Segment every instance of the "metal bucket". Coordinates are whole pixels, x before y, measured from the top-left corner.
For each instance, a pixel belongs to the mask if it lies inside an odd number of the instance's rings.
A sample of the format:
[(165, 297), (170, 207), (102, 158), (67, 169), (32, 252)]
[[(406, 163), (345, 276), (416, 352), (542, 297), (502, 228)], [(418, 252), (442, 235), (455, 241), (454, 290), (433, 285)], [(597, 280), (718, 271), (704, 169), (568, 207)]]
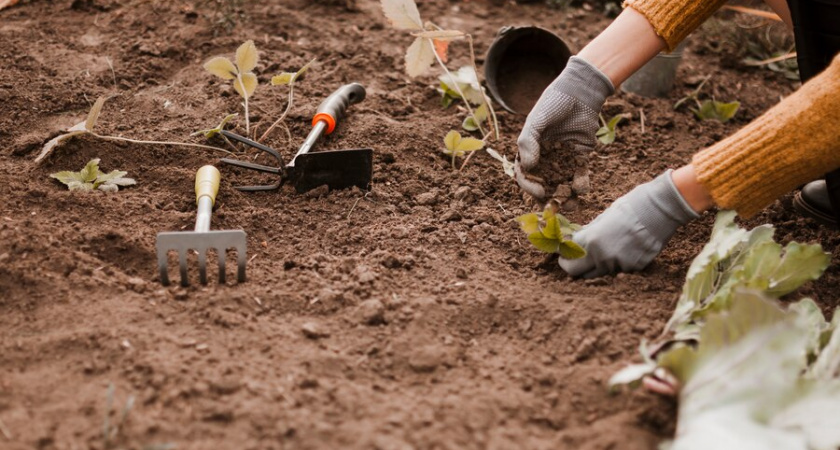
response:
[(667, 97), (674, 85), (677, 69), (681, 61), (685, 44), (683, 40), (672, 53), (661, 53), (657, 55), (631, 76), (622, 84), (621, 88), (624, 92), (628, 92), (646, 97)]
[(525, 27), (505, 27), (499, 30), (486, 55), (484, 71), (487, 86), (494, 100), (508, 111), (519, 114), (527, 115), (545, 89), (562, 71), (571, 55), (569, 48), (557, 35), (543, 28), (529, 26)]

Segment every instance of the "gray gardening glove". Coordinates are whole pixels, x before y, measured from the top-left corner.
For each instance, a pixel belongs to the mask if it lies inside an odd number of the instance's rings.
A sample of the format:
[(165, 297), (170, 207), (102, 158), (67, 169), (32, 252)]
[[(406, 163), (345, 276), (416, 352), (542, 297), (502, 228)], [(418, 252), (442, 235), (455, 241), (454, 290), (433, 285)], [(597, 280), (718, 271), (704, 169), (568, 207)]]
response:
[(587, 250), (587, 257), (575, 260), (559, 260), (560, 267), (571, 275), (591, 278), (619, 271), (626, 272), (642, 270), (656, 257), (678, 228), (699, 216), (687, 203), (677, 189), (671, 178), (672, 171), (668, 170), (650, 182), (638, 186), (617, 200), (593, 221), (574, 234), (572, 239)]
[(599, 114), (606, 98), (615, 92), (611, 80), (597, 68), (578, 56), (573, 56), (569, 60), (564, 70), (545, 90), (527, 117), (524, 127), (518, 139), (519, 154), (515, 166), (515, 178), (524, 191), (541, 200), (546, 198), (547, 191), (539, 182), (526, 178), (527, 173), (537, 167), (540, 159), (540, 149), (552, 143), (568, 143), (574, 146), (575, 156), (586, 155), (594, 148), (596, 141), (595, 134), (599, 127)]

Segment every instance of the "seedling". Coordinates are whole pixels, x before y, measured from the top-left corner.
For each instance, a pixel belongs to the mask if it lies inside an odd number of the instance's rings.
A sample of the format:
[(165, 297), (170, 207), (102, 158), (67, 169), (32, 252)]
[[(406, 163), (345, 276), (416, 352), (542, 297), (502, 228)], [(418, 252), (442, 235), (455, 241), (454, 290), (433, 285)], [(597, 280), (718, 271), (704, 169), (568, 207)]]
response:
[(555, 212), (553, 206), (547, 205), (541, 216), (536, 213), (525, 214), (516, 218), (521, 228), (527, 235), (529, 241), (538, 249), (546, 253), (556, 254), (565, 259), (578, 259), (586, 256), (586, 250), (571, 239), (571, 235), (582, 227), (572, 223), (562, 215)]
[[(449, 43), (455, 40), (466, 39), (469, 44), (471, 62), (473, 73), (478, 73), (475, 61), (474, 43), (471, 35), (457, 30), (445, 30), (431, 22), (423, 23), (414, 0), (381, 0), (383, 11), (387, 18), (396, 29), (409, 31), (415, 39), (406, 52), (406, 71), (410, 77), (415, 77), (425, 74), (436, 60), (450, 81), (456, 79), (445, 65)], [(499, 138), (498, 124), (495, 112), (484, 90), (479, 86), (478, 90), (482, 98), (479, 104), (487, 104), (489, 109), (492, 129), (495, 139)], [(467, 96), (458, 84), (454, 83), (446, 85), (455, 91), (461, 99), (467, 99)], [(470, 117), (476, 116), (469, 101), (464, 101)], [(484, 134), (479, 123), (479, 130)]]
[(96, 158), (89, 161), (85, 167), (79, 172), (67, 171), (62, 171), (51, 174), (50, 177), (55, 179), (66, 185), (70, 191), (78, 190), (85, 191), (89, 191), (97, 189), (108, 192), (114, 192), (118, 191), (120, 186), (126, 186), (135, 185), (136, 181), (131, 178), (126, 178), (127, 172), (116, 170), (106, 173), (99, 170), (99, 165), (100, 159)]
[(249, 99), (254, 93), (258, 83), (256, 75), (251, 71), (256, 67), (258, 60), (258, 54), (253, 40), (249, 40), (244, 43), (236, 50), (235, 59), (235, 64), (225, 57), (214, 57), (204, 64), (204, 68), (209, 72), (225, 80), (234, 80), (233, 86), (236, 91), (243, 99), (246, 124), (246, 134), (250, 134), (249, 107)]
[(456, 167), (455, 163), (456, 157), (463, 157), (466, 153), (478, 150), (484, 147), (485, 143), (484, 141), (470, 137), (462, 137), (459, 132), (452, 130), (444, 138), (445, 149), (443, 151), (444, 154), (451, 156), (452, 165), (453, 171)]
[(475, 111), (474, 115), (466, 117), (462, 124), (462, 128), (467, 131), (476, 131), (480, 130), (480, 123), (487, 119), (489, 112), (488, 108), (486, 104), (481, 104)]
[(616, 127), (623, 119), (627, 118), (627, 114), (620, 114), (613, 116), (608, 123), (600, 113), (599, 117), (602, 127), (597, 130), (596, 135), (599, 141), (605, 145), (608, 145), (614, 142), (616, 138)]
[[(297, 72), (284, 72), (273, 77), (270, 82), (274, 86), (279, 86), (288, 85), (289, 87), (288, 99), (286, 108), (282, 114), (266, 131), (259, 140), (260, 141), (264, 140), (270, 133), (273, 129), (284, 121), (292, 107), (294, 98), (294, 87), (297, 80), (302, 78), (303, 75), (316, 60), (317, 59), (312, 59), (312, 60), (299, 69)], [(291, 135), (287, 128), (286, 130), (290, 141), (291, 139)]]
[(230, 141), (222, 134), (220, 134), (222, 130), (224, 130), (228, 122), (239, 115), (237, 113), (227, 115), (216, 127), (210, 129), (200, 130), (193, 133), (190, 135), (193, 136), (204, 135), (205, 138), (210, 139), (216, 136), (221, 136), (224, 141), (235, 150), (237, 150)]
[(514, 163), (510, 161), (504, 156), (500, 154), (495, 150), (491, 148), (487, 148), (486, 150), (489, 155), (500, 162), (501, 162), (503, 169), (504, 173), (509, 177), (514, 178), (515, 174), (514, 169)]
[(89, 135), (100, 139), (121, 142), (127, 142), (136, 144), (167, 145), (199, 148), (220, 151), (227, 154), (233, 154), (229, 151), (216, 147), (207, 145), (169, 141), (159, 141), (139, 140), (115, 136), (101, 135), (94, 132), (95, 126), (105, 102), (107, 98), (101, 95), (96, 101), (89, 112), (85, 121), (79, 123), (68, 129), (63, 133), (46, 142), (41, 151), (35, 159), (35, 163), (40, 163), (53, 152), (56, 147), (76, 136), (85, 135)]
[[(444, 74), (439, 77), (440, 85), (439, 91), (443, 94), (442, 102), (446, 108), (455, 100), (460, 98), (474, 105), (480, 105), (484, 104), (484, 97), (474, 68), (470, 66), (463, 66), (454, 73)], [(463, 97), (459, 92), (463, 92)]]
[(675, 110), (688, 101), (693, 101), (697, 108), (689, 108), (699, 119), (703, 120), (714, 119), (722, 122), (726, 122), (734, 116), (739, 108), (741, 102), (735, 101), (727, 103), (717, 101), (713, 98), (701, 102), (699, 99), (700, 93), (702, 89), (710, 77), (706, 77), (698, 86), (695, 90), (685, 97), (677, 101), (674, 105)]

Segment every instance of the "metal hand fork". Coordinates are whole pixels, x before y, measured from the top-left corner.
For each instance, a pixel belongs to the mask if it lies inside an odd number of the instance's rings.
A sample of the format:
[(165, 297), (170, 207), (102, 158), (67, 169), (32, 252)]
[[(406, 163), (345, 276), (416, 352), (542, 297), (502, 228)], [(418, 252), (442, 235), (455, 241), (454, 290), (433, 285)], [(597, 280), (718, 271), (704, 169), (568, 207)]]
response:
[(218, 284), (225, 284), (225, 262), (227, 249), (234, 248), (237, 252), (237, 279), (240, 283), (245, 281), (247, 234), (242, 230), (210, 231), (210, 225), (212, 210), (219, 187), (220, 173), (214, 166), (207, 165), (199, 169), (196, 174), (195, 190), (198, 209), (195, 228), (193, 232), (158, 232), (156, 246), (159, 273), (162, 285), (169, 285), (168, 268), (168, 252), (173, 250), (178, 252), (181, 282), (181, 286), (188, 287), (187, 254), (190, 249), (198, 252), (199, 276), (201, 284), (207, 284), (206, 257), (208, 249), (216, 249), (219, 267)]

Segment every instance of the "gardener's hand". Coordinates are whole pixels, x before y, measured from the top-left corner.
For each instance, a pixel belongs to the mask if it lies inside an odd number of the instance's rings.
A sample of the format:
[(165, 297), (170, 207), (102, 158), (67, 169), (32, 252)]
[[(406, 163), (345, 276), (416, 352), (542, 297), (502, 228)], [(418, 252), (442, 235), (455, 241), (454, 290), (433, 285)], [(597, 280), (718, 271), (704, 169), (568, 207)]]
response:
[(541, 148), (554, 143), (568, 143), (574, 147), (575, 155), (587, 154), (594, 148), (596, 141), (595, 133), (599, 127), (599, 114), (606, 98), (614, 92), (613, 83), (600, 70), (583, 59), (573, 56), (569, 60), (564, 70), (545, 90), (529, 114), (518, 140), (519, 153), (515, 167), (516, 179), (522, 189), (533, 196), (541, 200), (545, 199), (547, 192), (542, 184), (527, 177), (528, 173), (538, 166)]
[(672, 179), (673, 171), (669, 170), (652, 181), (638, 186), (615, 202), (592, 222), (573, 235), (573, 240), (586, 249), (587, 254), (583, 259), (571, 260), (559, 259), (560, 267), (572, 276), (595, 277), (618, 271), (628, 272), (640, 270), (647, 266), (661, 250), (678, 228), (699, 216), (689, 205), (677, 189)]

